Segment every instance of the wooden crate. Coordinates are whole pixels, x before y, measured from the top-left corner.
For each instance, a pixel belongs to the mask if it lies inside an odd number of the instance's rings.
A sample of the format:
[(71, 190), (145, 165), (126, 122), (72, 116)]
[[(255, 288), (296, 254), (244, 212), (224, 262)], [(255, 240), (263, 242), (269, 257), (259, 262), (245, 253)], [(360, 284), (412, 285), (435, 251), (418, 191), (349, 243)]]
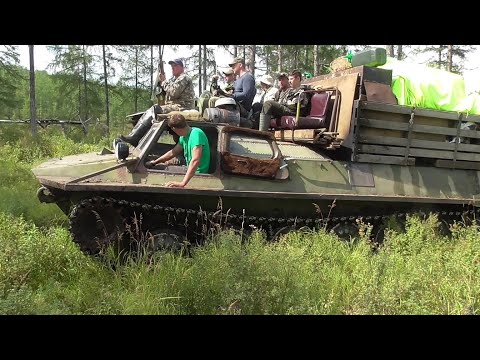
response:
[[(467, 122), (480, 124), (480, 115), (469, 116), (460, 113), (425, 109), (415, 109), (405, 106), (359, 101), (355, 120), (354, 148), (352, 156), (354, 161), (413, 165), (412, 159), (424, 158), (429, 159), (437, 159), (433, 162), (434, 166), (455, 168), (458, 160), (458, 168), (477, 168), (480, 161), (480, 130), (462, 130), (461, 126)], [(467, 143), (457, 143), (450, 141), (456, 138), (468, 139)]]

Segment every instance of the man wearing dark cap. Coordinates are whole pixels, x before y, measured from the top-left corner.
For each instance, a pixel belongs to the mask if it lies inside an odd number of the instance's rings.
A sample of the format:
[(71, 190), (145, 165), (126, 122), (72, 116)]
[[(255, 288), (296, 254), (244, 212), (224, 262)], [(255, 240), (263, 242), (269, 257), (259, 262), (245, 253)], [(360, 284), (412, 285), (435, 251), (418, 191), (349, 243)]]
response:
[(290, 88), (286, 91), (285, 100), (281, 102), (270, 100), (264, 102), (260, 115), (259, 124), (259, 130), (264, 131), (268, 130), (270, 128), (270, 124), (272, 117), (279, 120), (282, 116), (287, 115), (295, 116), (296, 114), (298, 103), (300, 106), (300, 116), (306, 116), (306, 114), (308, 103), (308, 98), (300, 87), (302, 78), (302, 73), (298, 70), (293, 70), (289, 75)]
[(279, 85), (279, 90), (274, 100), (280, 103), (285, 103), (288, 92), (289, 88), (290, 90), (290, 85), (288, 75), (286, 72), (281, 72), (277, 77)]
[(213, 96), (209, 98), (209, 107), (211, 108), (215, 107), (215, 102), (219, 99), (221, 94), (225, 93), (229, 95), (233, 94), (234, 90), (235, 75), (232, 69), (229, 68), (222, 71), (226, 85), (222, 90), (217, 84), (218, 79), (218, 75), (215, 75), (212, 79), (212, 85), (214, 84), (217, 86), (211, 86), (210, 91)]
[(230, 68), (227, 69), (222, 71), (222, 72), (224, 75), (224, 80), (226, 84), (225, 88), (223, 90), (228, 94), (232, 94), (234, 91), (235, 75), (232, 69)]
[(128, 136), (119, 135), (122, 140), (136, 146), (140, 140), (146, 133), (151, 128), (152, 122), (158, 114), (165, 114), (174, 111), (181, 111), (194, 109), (195, 95), (192, 79), (188, 75), (184, 73), (184, 65), (182, 59), (175, 59), (168, 62), (171, 65), (173, 77), (167, 81), (164, 73), (159, 73), (158, 80), (161, 87), (165, 92), (166, 96), (165, 101), (165, 105), (154, 105), (144, 113)]
[(235, 57), (229, 65), (232, 69), (237, 78), (234, 85), (234, 91), (231, 97), (235, 100), (239, 107), (240, 114), (242, 118), (247, 118), (252, 106), (253, 100), (256, 94), (255, 80), (252, 74), (246, 70), (245, 62), (242, 57)]
[(182, 59), (177, 59), (167, 62), (171, 65), (173, 77), (167, 81), (165, 74), (160, 74), (159, 77), (162, 87), (166, 93), (166, 99), (165, 106), (162, 106), (162, 113), (167, 113), (173, 111), (180, 111), (192, 109), (194, 108), (195, 97), (195, 93), (192, 80), (188, 75), (184, 73), (184, 65)]

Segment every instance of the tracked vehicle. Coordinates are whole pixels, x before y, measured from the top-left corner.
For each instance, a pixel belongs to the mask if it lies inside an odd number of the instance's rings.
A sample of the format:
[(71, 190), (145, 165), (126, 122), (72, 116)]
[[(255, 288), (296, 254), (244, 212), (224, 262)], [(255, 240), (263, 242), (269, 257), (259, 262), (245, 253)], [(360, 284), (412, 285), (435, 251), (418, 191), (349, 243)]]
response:
[[(175, 165), (147, 169), (145, 163), (158, 157), (173, 147), (175, 143), (164, 117), (159, 117), (134, 149), (120, 142), (114, 151), (76, 155), (47, 161), (32, 170), (42, 185), (38, 192), (39, 201), (56, 203), (69, 217), (73, 239), (86, 254), (97, 254), (104, 245), (116, 242), (127, 248), (131, 242), (130, 231), (140, 222), (142, 231), (148, 233), (154, 247), (169, 244), (176, 246), (184, 241), (199, 242), (211, 224), (220, 224), (247, 231), (253, 227), (264, 229), (269, 238), (275, 238), (291, 229), (325, 227), (345, 238), (358, 233), (358, 218), (373, 225), (373, 236), (380, 240), (387, 219), (394, 217), (401, 220), (410, 212), (436, 213), (445, 224), (466, 216), (475, 217), (480, 193), (480, 133), (476, 126), (480, 121), (480, 116), (461, 113), (417, 108), (398, 105), (391, 89), (392, 74), (389, 70), (360, 66), (331, 74), (309, 79), (310, 113), (307, 117), (286, 117), (271, 120), (271, 131), (261, 131), (200, 120), (201, 116), (187, 116), (189, 126), (202, 128), (210, 141), (211, 159), (209, 174), (196, 174), (185, 188), (169, 188), (162, 185), (170, 181), (181, 181), (183, 176)], [(475, 125), (467, 130), (463, 125), (467, 123)]]

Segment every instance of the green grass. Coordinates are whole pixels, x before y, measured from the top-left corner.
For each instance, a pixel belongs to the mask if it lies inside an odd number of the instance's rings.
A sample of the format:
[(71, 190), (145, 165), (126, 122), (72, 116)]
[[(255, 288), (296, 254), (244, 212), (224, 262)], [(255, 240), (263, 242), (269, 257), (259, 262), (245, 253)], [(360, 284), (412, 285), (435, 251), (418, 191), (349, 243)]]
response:
[(65, 136), (59, 128), (50, 127), (40, 132), (38, 138), (34, 139), (28, 131), (28, 127), (23, 128), (11, 126), (2, 130), (0, 141), (1, 154), (0, 163), (0, 211), (17, 216), (22, 216), (28, 220), (32, 220), (37, 226), (65, 225), (67, 220), (65, 215), (56, 205), (40, 203), (36, 196), (36, 192), (40, 185), (31, 171), (33, 167), (50, 158), (59, 157), (87, 152), (97, 151), (105, 147), (111, 147), (110, 138), (103, 138), (99, 141), (95, 133), (83, 138), (74, 131), (70, 137)]
[(122, 264), (110, 253), (106, 262), (83, 255), (71, 240), (67, 227), (67, 218), (54, 204), (40, 204), (35, 194), (39, 185), (30, 169), (47, 158), (97, 150), (109, 145), (111, 139), (97, 137), (76, 139), (51, 130), (43, 132), (36, 141), (26, 133), (14, 130), (1, 132), (0, 187), (0, 314), (480, 314), (480, 250), (479, 227), (454, 224), (451, 237), (440, 236), (435, 216), (423, 221), (417, 217), (407, 217), (405, 233), (393, 224), (387, 232), (383, 246), (374, 252), (367, 238), (368, 230), (357, 242), (346, 242), (325, 231), (294, 232), (286, 235), (277, 243), (266, 243), (262, 232), (254, 232), (245, 245), (232, 231), (215, 234), (205, 246), (194, 249), (191, 257), (159, 252), (152, 258), (132, 257)]
[(405, 233), (388, 232), (384, 246), (375, 253), (365, 237), (354, 243), (342, 242), (336, 236), (321, 231), (287, 233), (278, 243), (266, 243), (261, 232), (254, 232), (247, 243), (243, 244), (238, 236), (231, 232), (222, 232), (214, 237), (203, 247), (195, 248), (191, 257), (160, 252), (151, 258), (132, 258), (115, 269), (98, 259), (84, 256), (71, 241), (67, 230), (58, 226), (43, 230), (23, 219), (0, 213), (0, 313), (7, 314), (475, 314), (479, 313), (478, 299), (480, 292), (478, 227), (454, 226), (452, 238), (436, 237), (436, 217), (421, 221), (416, 217), (408, 218)]

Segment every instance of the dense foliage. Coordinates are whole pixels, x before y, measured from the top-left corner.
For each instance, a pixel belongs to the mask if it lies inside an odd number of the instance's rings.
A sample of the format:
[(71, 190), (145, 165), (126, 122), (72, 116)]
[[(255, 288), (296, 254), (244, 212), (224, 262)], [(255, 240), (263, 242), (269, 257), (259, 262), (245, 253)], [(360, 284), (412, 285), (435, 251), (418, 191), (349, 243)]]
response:
[[(80, 117), (78, 101), (78, 89), (68, 85), (75, 81), (74, 75), (49, 74), (45, 71), (36, 71), (36, 106), (38, 119), (78, 120)], [(17, 120), (30, 119), (29, 82), (28, 71), (22, 67), (17, 67), (17, 71), (21, 76), (16, 82), (16, 89), (8, 94), (10, 101), (0, 106), (0, 118)], [(113, 85), (110, 92), (110, 107), (111, 127), (121, 126), (125, 125), (125, 116), (134, 112), (133, 94), (134, 90), (127, 86)], [(89, 112), (90, 124), (98, 123), (105, 124), (105, 105), (103, 96), (103, 84), (99, 80), (89, 82)], [(141, 93), (139, 108), (144, 110), (152, 105), (150, 91), (140, 89)]]

